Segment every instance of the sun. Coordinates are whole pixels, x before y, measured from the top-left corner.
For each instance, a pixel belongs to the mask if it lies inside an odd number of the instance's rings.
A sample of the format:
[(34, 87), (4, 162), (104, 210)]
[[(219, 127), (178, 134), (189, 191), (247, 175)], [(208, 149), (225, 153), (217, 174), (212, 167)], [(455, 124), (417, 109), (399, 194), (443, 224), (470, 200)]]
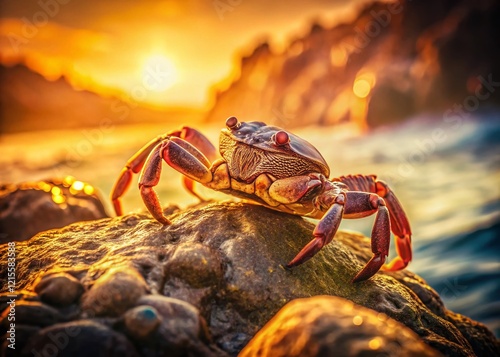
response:
[(154, 54), (147, 57), (144, 62), (142, 69), (142, 82), (146, 89), (155, 92), (163, 92), (172, 87), (178, 80), (178, 72), (172, 60), (166, 56), (161, 54)]

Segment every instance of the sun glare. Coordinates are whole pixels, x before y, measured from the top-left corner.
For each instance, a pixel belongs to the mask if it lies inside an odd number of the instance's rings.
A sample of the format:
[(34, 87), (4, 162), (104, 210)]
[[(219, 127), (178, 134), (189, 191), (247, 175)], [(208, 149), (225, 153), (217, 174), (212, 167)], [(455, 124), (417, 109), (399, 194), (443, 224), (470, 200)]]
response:
[(162, 92), (172, 87), (178, 80), (178, 72), (174, 64), (171, 59), (161, 54), (157, 54), (147, 57), (142, 68), (143, 83), (147, 88), (149, 90), (155, 92)]

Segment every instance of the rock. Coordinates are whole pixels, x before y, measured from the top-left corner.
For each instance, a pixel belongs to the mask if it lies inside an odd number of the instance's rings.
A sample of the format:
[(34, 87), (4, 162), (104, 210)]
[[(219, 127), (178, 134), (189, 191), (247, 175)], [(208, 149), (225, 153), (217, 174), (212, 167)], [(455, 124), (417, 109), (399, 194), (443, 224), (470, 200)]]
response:
[[(15, 324), (23, 324), (44, 327), (52, 325), (66, 320), (64, 316), (56, 309), (52, 307), (36, 301), (17, 301), (16, 299), (14, 307)], [(8, 319), (8, 314), (12, 311), (10, 307), (4, 309), (0, 318), (2, 328), (6, 328), (10, 323)]]
[[(3, 342), (0, 348), (2, 352), (2, 357), (16, 357), (21, 355), (22, 350), (30, 339), (41, 329), (40, 327), (27, 325), (15, 324), (15, 334), (14, 341), (9, 341), (10, 335), (8, 332), (1, 337)], [(10, 348), (7, 346), (13, 342), (15, 342), (14, 345), (15, 349)]]
[(98, 278), (90, 289), (84, 295), (82, 299), (82, 309), (92, 316), (118, 316), (125, 312), (128, 308), (132, 307), (141, 296), (147, 293), (148, 287), (142, 276), (134, 268), (124, 267), (114, 267), (105, 272), (102, 276)]
[[(492, 333), (481, 324), (446, 310), (438, 294), (419, 277), (407, 270), (391, 273), (380, 272), (367, 281), (356, 284), (349, 282), (371, 257), (370, 240), (358, 234), (339, 231), (334, 240), (308, 262), (293, 269), (283, 268), (312, 237), (314, 224), (301, 218), (270, 210), (261, 206), (239, 203), (216, 203), (172, 213), (171, 207), (167, 209), (172, 225), (164, 227), (145, 213), (71, 225), (62, 229), (43, 232), (24, 242), (17, 243), (17, 281), (20, 289), (29, 288), (40, 273), (53, 269), (67, 272), (81, 281), (87, 290), (82, 298), (84, 313), (94, 310), (119, 331), (126, 330), (121, 321), (126, 311), (141, 305), (154, 307), (162, 317), (162, 323), (152, 334), (162, 331), (168, 313), (183, 324), (173, 323), (169, 329), (179, 328), (195, 339), (197, 348), (203, 344), (206, 355), (219, 353), (214, 344), (220, 347), (228, 355), (235, 356), (262, 327), (290, 300), (320, 295), (338, 296), (385, 315), (403, 324), (419, 336), (423, 342), (446, 356), (492, 356), (498, 354), (499, 346)], [(182, 300), (187, 304), (178, 311), (174, 306), (159, 294)], [(206, 337), (198, 322), (205, 320), (213, 343)], [(104, 308), (99, 307), (101, 296), (110, 297)], [(0, 249), (0, 259), (6, 260), (6, 252)], [(0, 274), (6, 274), (5, 265), (0, 265)], [(146, 296), (146, 285), (153, 294)], [(129, 337), (137, 346), (143, 345)], [(118, 273), (128, 271), (124, 277)]]
[(316, 296), (314, 297), (294, 300), (286, 305), (265, 325), (242, 351), (239, 357), (294, 357), (341, 356), (363, 357), (376, 356), (395, 356), (399, 355), (411, 357), (442, 356), (438, 352), (423, 343), (415, 333), (403, 325), (389, 318), (384, 314), (359, 306), (348, 300), (331, 296)]
[(161, 317), (158, 312), (154, 307), (141, 305), (132, 309), (127, 311), (124, 315), (124, 320), (125, 326), (128, 332), (132, 338), (136, 338), (140, 340), (150, 335), (158, 326), (161, 322)]
[(17, 184), (0, 184), (0, 243), (15, 241), (24, 241), (39, 232), (54, 228), (62, 227), (75, 222), (93, 220), (108, 217), (96, 191), (91, 185), (76, 180), (69, 176), (63, 179), (56, 178), (35, 182), (29, 182)]
[(87, 320), (57, 324), (43, 329), (37, 332), (29, 341), (22, 351), (21, 356), (29, 357), (36, 356), (81, 357), (93, 356), (91, 357), (108, 357), (112, 356), (121, 357), (138, 357), (139, 355), (135, 348), (125, 336), (105, 326), (95, 322)]
[[(168, 356), (214, 356), (227, 355), (211, 344), (211, 340), (205, 320), (196, 307), (184, 301), (160, 295), (154, 294), (152, 295), (145, 295), (138, 300), (138, 306), (128, 311), (125, 315), (125, 328), (130, 339), (138, 342), (138, 350), (144, 354), (146, 350), (163, 351), (168, 351)], [(154, 312), (157, 318), (149, 318), (147, 322), (142, 315), (149, 310)], [(150, 330), (147, 334), (139, 331), (138, 325), (145, 325), (143, 329)]]
[(40, 296), (41, 300), (49, 304), (59, 306), (65, 306), (70, 305), (80, 298), (83, 292), (83, 285), (74, 277), (66, 273), (55, 272), (55, 273), (46, 274), (40, 277), (39, 281), (35, 283), (34, 291)]

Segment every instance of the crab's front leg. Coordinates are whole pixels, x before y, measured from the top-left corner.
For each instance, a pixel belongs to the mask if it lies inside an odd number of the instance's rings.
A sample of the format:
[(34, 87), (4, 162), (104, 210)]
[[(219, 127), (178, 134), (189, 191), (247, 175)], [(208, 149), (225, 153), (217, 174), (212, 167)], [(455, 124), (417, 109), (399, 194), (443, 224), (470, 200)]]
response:
[[(271, 198), (280, 203), (293, 206), (295, 204), (305, 200), (310, 201), (310, 196), (317, 195), (316, 204), (312, 205), (311, 212), (306, 212), (310, 216), (314, 216), (318, 214), (322, 217), (320, 221), (313, 232), (314, 239), (309, 242), (287, 265), (287, 267), (293, 267), (301, 264), (312, 258), (323, 247), (332, 240), (339, 226), (342, 219), (346, 197), (346, 193), (339, 188), (332, 186), (321, 174), (313, 174), (306, 176), (301, 176), (293, 177), (277, 180), (270, 186), (269, 191)], [(323, 215), (324, 209), (327, 212)]]
[(164, 215), (157, 195), (153, 188), (159, 183), (162, 166), (162, 160), (181, 173), (190, 179), (203, 183), (207, 183), (212, 181), (213, 175), (209, 168), (211, 165), (207, 158), (198, 150), (186, 141), (176, 137), (172, 137), (166, 139), (156, 146), (148, 157), (140, 176), (139, 183), (139, 188), (144, 202), (147, 208), (156, 220), (165, 225), (172, 223)]
[(389, 212), (385, 205), (385, 201), (377, 194), (371, 193), (347, 191), (344, 187), (332, 184), (320, 176), (312, 175), (289, 178), (275, 181), (269, 189), (271, 197), (277, 201), (286, 204), (298, 203), (302, 199), (316, 192), (315, 204), (320, 211), (327, 210), (313, 232), (314, 238), (286, 265), (292, 267), (302, 264), (311, 258), (332, 240), (339, 227), (342, 218), (360, 218), (376, 213), (375, 223), (372, 232), (372, 248), (373, 256), (361, 271), (354, 277), (353, 282), (365, 280), (371, 277), (382, 267), (388, 254), (390, 241), (390, 231)]
[(346, 198), (345, 193), (341, 193), (332, 198), (331, 206), (315, 228), (313, 232), (314, 237), (287, 265), (287, 267), (293, 267), (301, 264), (312, 258), (315, 254), (321, 250), (326, 244), (330, 243), (335, 235), (342, 220)]

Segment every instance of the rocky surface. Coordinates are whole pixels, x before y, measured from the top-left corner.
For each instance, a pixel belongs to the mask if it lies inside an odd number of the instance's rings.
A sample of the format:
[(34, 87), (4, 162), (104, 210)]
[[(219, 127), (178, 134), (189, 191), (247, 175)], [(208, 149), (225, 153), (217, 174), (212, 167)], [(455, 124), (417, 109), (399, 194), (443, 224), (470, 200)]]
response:
[(389, 318), (384, 314), (362, 307), (342, 298), (330, 296), (316, 296), (314, 297), (294, 300), (286, 305), (266, 324), (240, 353), (240, 357), (266, 356), (281, 357), (345, 356), (364, 357), (396, 356), (419, 357), (442, 356), (441, 354), (422, 342), (416, 334), (403, 325)]
[[(471, 0), (419, 1), (402, 0), (393, 2), (374, 2), (366, 5), (352, 20), (335, 26), (315, 24), (305, 36), (295, 39), (281, 52), (264, 42), (242, 58), (236, 78), (227, 78), (214, 94), (215, 100), (207, 119), (217, 122), (232, 115), (246, 121), (259, 120), (288, 128), (310, 124), (325, 125), (351, 121), (363, 129), (397, 122), (422, 112), (435, 111), (441, 113), (458, 105), (465, 106), (466, 113), (491, 104), (500, 105), (498, 90), (500, 71), (500, 52), (494, 35), (497, 31), (497, 20), (500, 15), (500, 3), (492, 0), (475, 1)], [(368, 88), (356, 93), (354, 89), (358, 81)]]
[(61, 179), (56, 178), (35, 182), (29, 182), (17, 184), (0, 184), (0, 243), (25, 240), (42, 231), (54, 228), (58, 228), (75, 222), (92, 220), (107, 217), (104, 207), (94, 187), (86, 183), (79, 181), (69, 176)]
[[(50, 336), (60, 336), (65, 331), (82, 330), (82, 334), (65, 333), (65, 348), (61, 349), (64, 356), (78, 356), (67, 351), (86, 351), (89, 339), (100, 344), (108, 355), (121, 354), (108, 346), (116, 346), (115, 341), (124, 341), (128, 355), (160, 356), (175, 355), (235, 356), (266, 323), (287, 303), (294, 299), (322, 295), (332, 295), (351, 300), (344, 306), (325, 311), (328, 318), (338, 313), (340, 319), (351, 318), (355, 310), (364, 317), (365, 311), (359, 305), (373, 310), (370, 316), (382, 316), (378, 327), (381, 337), (391, 330), (386, 326), (400, 322), (413, 332), (403, 336), (379, 340), (388, 346), (418, 336), (426, 345), (446, 356), (493, 356), (499, 353), (498, 343), (486, 326), (446, 310), (437, 294), (422, 279), (408, 271), (378, 274), (368, 281), (352, 284), (350, 280), (371, 256), (369, 239), (357, 234), (342, 232), (312, 260), (290, 271), (282, 267), (310, 240), (314, 225), (300, 218), (269, 210), (264, 207), (240, 203), (219, 203), (180, 211), (170, 206), (165, 211), (174, 224), (164, 227), (144, 213), (84, 223), (78, 223), (59, 229), (43, 232), (27, 241), (16, 243), (16, 276), (18, 292), (16, 303), (16, 326), (19, 330), (17, 351), (29, 354), (31, 350), (54, 344)], [(371, 323), (359, 325), (361, 336), (374, 336), (374, 319), (366, 317)], [(3, 312), (1, 325), (6, 328), (9, 298), (5, 293), (0, 300)], [(58, 285), (62, 290), (73, 292), (70, 299), (55, 298), (58, 290), (49, 287)], [(6, 276), (6, 265), (0, 265), (0, 276)], [(6, 262), (6, 250), (2, 249), (0, 259)]]

